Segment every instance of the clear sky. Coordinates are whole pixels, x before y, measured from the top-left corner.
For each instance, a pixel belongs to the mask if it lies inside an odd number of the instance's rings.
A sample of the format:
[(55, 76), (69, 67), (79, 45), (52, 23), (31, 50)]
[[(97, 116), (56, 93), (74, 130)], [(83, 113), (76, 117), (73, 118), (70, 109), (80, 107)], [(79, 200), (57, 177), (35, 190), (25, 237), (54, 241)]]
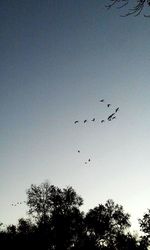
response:
[[(32, 184), (39, 184), (46, 180), (61, 188), (71, 185), (84, 200), (83, 210), (87, 211), (100, 203), (104, 203), (110, 198), (124, 207), (125, 211), (131, 214), (133, 227), (137, 230), (137, 218), (141, 217), (150, 207), (150, 188), (149, 184), (150, 174), (150, 117), (149, 113), (150, 101), (150, 19), (142, 16), (121, 18), (119, 11), (114, 8), (108, 11), (105, 7), (106, 1), (92, 0), (0, 0), (0, 7), (0, 112), (0, 220), (6, 224), (16, 223), (18, 218), (26, 215), (27, 208), (24, 204), (13, 208), (10, 203), (26, 200), (26, 190)], [(116, 119), (101, 124), (101, 120), (106, 118), (118, 107), (120, 107)], [(87, 165), (83, 163), (91, 157), (91, 162)], [(74, 124), (74, 120), (80, 120), (79, 124)], [(105, 99), (103, 104), (98, 101), (103, 98)], [(97, 118), (95, 122), (89, 121), (93, 118)], [(111, 107), (107, 108), (107, 103), (111, 103)], [(84, 119), (88, 119), (87, 123), (83, 123)]]

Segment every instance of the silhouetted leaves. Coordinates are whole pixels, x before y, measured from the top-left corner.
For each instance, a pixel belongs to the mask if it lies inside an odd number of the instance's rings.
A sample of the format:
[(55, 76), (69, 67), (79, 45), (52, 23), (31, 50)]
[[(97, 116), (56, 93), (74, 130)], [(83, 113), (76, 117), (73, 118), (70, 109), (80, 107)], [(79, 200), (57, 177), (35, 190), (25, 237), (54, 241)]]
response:
[(89, 210), (86, 215), (80, 211), (80, 207), (83, 203), (83, 199), (78, 195), (72, 187), (61, 189), (46, 182), (38, 186), (33, 184), (27, 191), (27, 202), (31, 219), (25, 219), (23, 218), (19, 219), (17, 225), (10, 225), (4, 230), (0, 229), (0, 238), (1, 246), (3, 243), (5, 250), (9, 249), (22, 250), (28, 249), (43, 250), (113, 250), (147, 250), (150, 245), (149, 239), (150, 237), (150, 209), (148, 213), (144, 214), (143, 219), (139, 220), (141, 229), (145, 234), (139, 238), (129, 233), (130, 224), (129, 219), (130, 217), (128, 213), (125, 213), (122, 206), (115, 204), (113, 200), (108, 200), (104, 205), (100, 204), (94, 208)]

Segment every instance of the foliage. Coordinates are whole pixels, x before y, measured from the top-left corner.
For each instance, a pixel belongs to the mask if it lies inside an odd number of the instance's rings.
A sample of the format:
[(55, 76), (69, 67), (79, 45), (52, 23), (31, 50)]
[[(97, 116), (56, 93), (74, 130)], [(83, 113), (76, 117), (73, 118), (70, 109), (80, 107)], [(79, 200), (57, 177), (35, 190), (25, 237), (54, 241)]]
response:
[(118, 235), (124, 235), (124, 231), (129, 227), (130, 227), (129, 218), (129, 214), (125, 214), (123, 210), (123, 207), (116, 204), (111, 200), (108, 200), (105, 205), (100, 205), (89, 211), (86, 216), (86, 223), (87, 231), (91, 236), (95, 237), (96, 243), (96, 245), (101, 246), (111, 247), (113, 246), (115, 247)]
[(115, 204), (113, 200), (108, 200), (104, 205), (100, 204), (94, 208), (89, 210), (86, 215), (78, 209), (83, 203), (83, 199), (78, 195), (72, 187), (61, 189), (46, 182), (38, 186), (32, 185), (27, 191), (27, 203), (29, 207), (29, 211), (28, 212), (31, 217), (31, 219), (20, 218), (17, 225), (10, 225), (4, 230), (0, 232), (0, 239), (1, 247), (3, 244), (5, 250), (9, 249), (22, 250), (28, 249), (43, 250), (147, 250), (150, 245), (149, 241), (150, 233), (150, 210), (143, 217), (140, 221), (141, 228), (145, 234), (139, 238), (133, 235), (129, 232), (130, 224), (129, 219), (130, 217), (128, 213), (125, 213), (122, 206)]
[(81, 197), (76, 194), (72, 187), (67, 187), (62, 190), (59, 188), (49, 184), (50, 183), (46, 182), (38, 186), (36, 185), (31, 185), (30, 189), (27, 190), (27, 204), (29, 207), (29, 214), (30, 214), (36, 218), (41, 220), (42, 219), (44, 220), (51, 216), (52, 213), (57, 210), (66, 211), (66, 209), (71, 209), (76, 207), (77, 208), (83, 204), (83, 201)]

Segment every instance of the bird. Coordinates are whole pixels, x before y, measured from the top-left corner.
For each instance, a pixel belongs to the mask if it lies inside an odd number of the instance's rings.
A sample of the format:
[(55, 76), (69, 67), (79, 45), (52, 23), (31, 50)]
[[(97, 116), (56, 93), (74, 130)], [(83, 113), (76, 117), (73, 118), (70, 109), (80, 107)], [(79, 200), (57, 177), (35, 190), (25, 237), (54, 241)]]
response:
[(89, 157), (88, 161), (90, 162), (91, 160)]
[(107, 104), (107, 107), (110, 107), (111, 104)]
[(77, 119), (74, 123), (75, 123), (75, 124), (79, 122)]
[(88, 120), (84, 120), (84, 123), (88, 122), (86, 121)]
[(118, 112), (119, 108), (120, 107), (116, 108), (115, 112)]
[(105, 120), (101, 120), (101, 123), (105, 122)]
[(100, 102), (104, 102), (104, 99), (101, 99)]
[(80, 153), (80, 150), (78, 150), (78, 153)]
[(95, 118), (92, 118), (94, 119), (90, 120), (94, 122), (95, 120)]
[(111, 120), (111, 119), (115, 113), (113, 113), (107, 118), (110, 122)]

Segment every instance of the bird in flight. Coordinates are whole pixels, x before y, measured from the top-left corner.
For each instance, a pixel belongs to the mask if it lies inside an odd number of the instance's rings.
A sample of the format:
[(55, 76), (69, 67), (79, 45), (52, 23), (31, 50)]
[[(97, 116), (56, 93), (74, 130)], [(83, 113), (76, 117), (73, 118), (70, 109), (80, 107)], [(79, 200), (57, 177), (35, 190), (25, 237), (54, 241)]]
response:
[(75, 123), (79, 123), (79, 121), (77, 119), (74, 123), (77, 124)]
[(88, 161), (90, 162), (91, 160), (89, 157)]
[(118, 112), (119, 108), (120, 107), (116, 108), (115, 112)]
[(95, 120), (95, 118), (92, 118), (94, 119), (90, 120), (94, 122)]
[(107, 104), (107, 107), (110, 107), (111, 104)]
[(101, 123), (105, 122), (105, 120), (101, 120)]
[(86, 121), (88, 120), (84, 120), (84, 123), (88, 122)]
[(100, 102), (104, 102), (104, 99), (101, 99)]
[(112, 118), (115, 113), (112, 113), (108, 118), (108, 119), (110, 122)]
[(80, 150), (78, 150), (78, 153), (80, 153)]

